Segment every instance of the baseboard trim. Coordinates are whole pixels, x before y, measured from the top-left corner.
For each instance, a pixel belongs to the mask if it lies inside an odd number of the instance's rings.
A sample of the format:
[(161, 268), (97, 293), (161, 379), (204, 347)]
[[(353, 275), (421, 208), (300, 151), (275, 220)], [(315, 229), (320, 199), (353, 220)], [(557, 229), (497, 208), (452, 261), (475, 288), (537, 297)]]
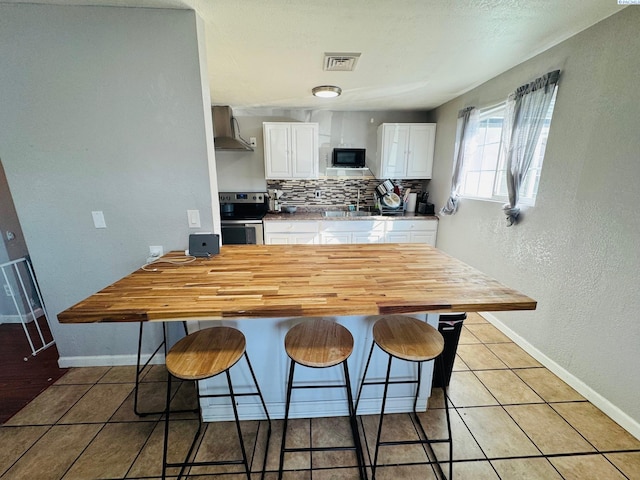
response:
[[(112, 355), (90, 356), (73, 356), (69, 357), (61, 356), (58, 361), (59, 368), (84, 367), (107, 366), (135, 366), (137, 363), (137, 355), (133, 354), (125, 355)], [(159, 352), (150, 363), (155, 365), (164, 364), (164, 355)], [(141, 354), (141, 363), (144, 364), (150, 358), (150, 354)]]
[(503, 323), (492, 314), (484, 312), (480, 314), (488, 321), (522, 348), (529, 354), (560, 378), (632, 435), (640, 440), (640, 423), (631, 417), (607, 399), (548, 357)]

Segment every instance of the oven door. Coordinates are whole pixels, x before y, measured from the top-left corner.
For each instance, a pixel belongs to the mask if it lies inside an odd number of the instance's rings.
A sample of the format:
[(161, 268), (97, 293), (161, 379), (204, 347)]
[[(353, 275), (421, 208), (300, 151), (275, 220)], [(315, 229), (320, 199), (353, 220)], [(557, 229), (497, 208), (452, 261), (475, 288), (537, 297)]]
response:
[(262, 223), (228, 222), (221, 222), (222, 240), (222, 245), (264, 244)]

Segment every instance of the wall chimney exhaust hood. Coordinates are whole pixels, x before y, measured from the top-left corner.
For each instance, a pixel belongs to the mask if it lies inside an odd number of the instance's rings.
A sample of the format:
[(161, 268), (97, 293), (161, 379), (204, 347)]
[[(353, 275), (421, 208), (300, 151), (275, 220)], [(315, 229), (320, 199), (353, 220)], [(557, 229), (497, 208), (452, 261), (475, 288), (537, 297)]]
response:
[(227, 106), (212, 106), (214, 137), (214, 144), (215, 150), (228, 151), (253, 151), (253, 148), (245, 141), (240, 137), (239, 130), (236, 135), (236, 130), (237, 122), (234, 118), (232, 112), (231, 107)]

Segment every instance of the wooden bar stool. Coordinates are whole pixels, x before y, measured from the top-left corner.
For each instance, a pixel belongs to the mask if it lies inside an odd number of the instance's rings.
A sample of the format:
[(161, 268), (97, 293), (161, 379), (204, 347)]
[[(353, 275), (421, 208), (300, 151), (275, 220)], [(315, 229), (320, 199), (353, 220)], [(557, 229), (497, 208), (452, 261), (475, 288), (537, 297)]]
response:
[[(141, 355), (144, 324), (148, 322), (140, 321), (139, 326), (136, 371), (134, 389), (134, 411), (136, 415), (143, 417), (148, 415), (163, 414), (165, 410), (153, 411), (142, 411), (139, 406), (140, 402), (140, 375), (164, 346), (164, 354), (166, 359), (167, 351), (167, 335), (166, 322), (162, 322), (163, 339), (145, 363), (141, 366)], [(198, 409), (192, 410), (176, 410), (172, 413), (198, 412)], [(185, 335), (188, 335), (188, 332), (186, 322), (180, 322), (182, 323)]]
[[(247, 354), (245, 336), (238, 330), (230, 327), (220, 326), (201, 330), (188, 335), (175, 344), (167, 354), (166, 363), (168, 374), (168, 384), (166, 401), (162, 480), (166, 479), (166, 468), (171, 467), (181, 467), (177, 479), (181, 478), (186, 467), (221, 465), (243, 465), (248, 480), (251, 480), (251, 473), (243, 440), (236, 402), (236, 398), (242, 396), (259, 396), (268, 422), (267, 443), (262, 471), (262, 477), (264, 475), (271, 431), (271, 422), (266, 405)], [(199, 402), (201, 398), (229, 397), (232, 405), (242, 458), (217, 461), (189, 461), (201, 432), (202, 422), (202, 415), (200, 411), (198, 428), (184, 461), (179, 463), (168, 463), (167, 459), (170, 416), (171, 390), (171, 381), (172, 377), (184, 380), (195, 380)], [(255, 391), (243, 393), (234, 392), (230, 374), (230, 370), (243, 356), (246, 360), (255, 386)], [(197, 381), (211, 378), (225, 372), (229, 394), (201, 394)]]
[[(354, 341), (352, 335), (344, 326), (325, 319), (311, 319), (302, 322), (290, 329), (285, 338), (285, 350), (290, 359), (290, 366), (287, 387), (285, 413), (280, 456), (278, 480), (281, 480), (283, 475), (285, 453), (346, 450), (355, 450), (361, 479), (367, 478), (354, 407), (347, 361), (353, 350)], [(347, 397), (350, 424), (352, 432), (354, 447), (320, 447), (298, 448), (286, 448), (286, 441), (288, 421), (292, 390), (307, 388), (345, 388)], [(328, 368), (342, 364), (344, 376), (344, 383), (331, 385), (294, 385), (294, 372), (296, 364), (313, 368)]]
[[(442, 354), (444, 347), (444, 340), (439, 331), (425, 322), (409, 317), (397, 315), (380, 318), (373, 326), (373, 340), (356, 401), (356, 411), (358, 406), (363, 386), (368, 385), (384, 385), (380, 419), (377, 433), (374, 457), (372, 468), (372, 480), (375, 480), (375, 476), (378, 460), (379, 447), (418, 444), (426, 445), (435, 459), (434, 461), (429, 460), (426, 464), (435, 464), (442, 474), (440, 463), (431, 449), (429, 444), (438, 443), (449, 443), (449, 458), (448, 479), (452, 480), (452, 439), (446, 387), (444, 393), (444, 398), (448, 437), (440, 439), (429, 439), (417, 415), (416, 409), (422, 371), (422, 362), (433, 360)], [(387, 442), (380, 442), (389, 384), (416, 384), (416, 390), (412, 412), (414, 423), (418, 425), (422, 438), (417, 440), (411, 440)], [(388, 360), (385, 381), (366, 381), (366, 377), (375, 344), (388, 355)], [(417, 363), (417, 380), (390, 380), (391, 367), (393, 358)], [(438, 362), (440, 373), (444, 385), (445, 374), (443, 364)]]

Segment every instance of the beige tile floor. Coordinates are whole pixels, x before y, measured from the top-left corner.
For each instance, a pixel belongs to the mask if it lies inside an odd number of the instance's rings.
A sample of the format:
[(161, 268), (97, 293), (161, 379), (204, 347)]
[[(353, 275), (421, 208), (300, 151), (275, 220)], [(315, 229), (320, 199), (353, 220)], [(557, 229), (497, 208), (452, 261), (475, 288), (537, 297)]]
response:
[[(454, 440), (454, 478), (480, 480), (545, 479), (578, 479), (583, 480), (640, 479), (640, 442), (625, 431), (521, 349), (479, 315), (470, 314), (464, 325), (448, 393)], [(138, 418), (133, 412), (134, 367), (74, 368), (0, 428), (0, 476), (1, 480), (96, 479), (156, 479), (160, 477), (163, 432), (163, 424), (159, 415)], [(287, 454), (286, 480), (349, 480), (358, 478), (354, 453), (347, 451), (309, 454)], [(417, 464), (426, 460), (425, 452), (418, 446), (383, 448), (379, 456), (384, 466), (378, 468), (377, 479), (437, 479), (431, 466)], [(293, 420), (287, 446), (319, 446), (331, 443), (349, 445), (348, 423), (343, 418), (321, 418), (310, 420)], [(197, 454), (198, 459), (210, 455), (223, 455), (237, 449), (233, 423), (221, 422), (208, 425)], [(253, 479), (259, 479), (266, 443), (265, 422), (247, 421), (241, 427), (252, 459)], [(154, 365), (145, 375), (143, 388), (145, 408), (162, 408), (165, 369)], [(445, 428), (442, 389), (434, 389), (427, 412), (419, 415), (429, 435), (441, 435)], [(384, 439), (415, 438), (415, 428), (408, 415), (390, 415), (385, 421)], [(276, 480), (281, 422), (275, 421), (267, 462), (266, 480)], [(238, 480), (247, 477), (230, 473), (230, 467), (202, 467), (191, 470), (189, 478), (212, 478), (220, 480)], [(196, 430), (194, 415), (182, 414), (171, 430), (174, 439), (186, 438)], [(370, 460), (378, 416), (361, 416), (360, 421)], [(193, 401), (193, 387), (184, 383), (177, 390), (178, 405), (186, 406)], [(434, 449), (439, 459), (447, 459), (447, 446), (437, 444)], [(184, 443), (176, 446), (170, 454), (177, 459), (185, 450)], [(414, 462), (408, 466), (393, 466), (394, 462)]]

